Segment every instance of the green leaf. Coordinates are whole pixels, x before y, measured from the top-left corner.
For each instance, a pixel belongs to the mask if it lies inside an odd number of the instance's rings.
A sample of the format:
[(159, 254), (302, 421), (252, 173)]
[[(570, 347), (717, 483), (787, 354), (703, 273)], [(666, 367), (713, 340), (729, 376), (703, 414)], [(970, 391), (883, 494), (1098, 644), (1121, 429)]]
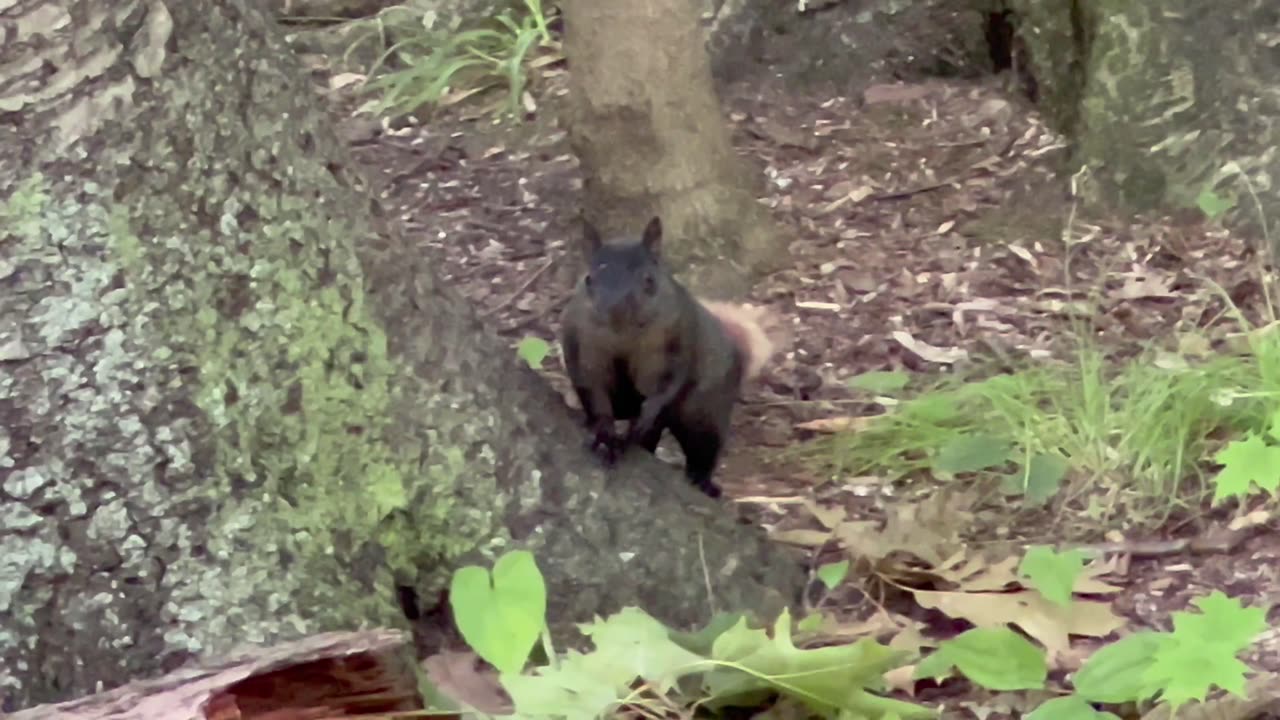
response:
[(1034, 546), (1027, 551), (1020, 564), (1019, 571), (1045, 598), (1062, 607), (1068, 607), (1071, 602), (1074, 585), (1084, 566), (1084, 554), (1078, 550), (1070, 550), (1059, 554), (1047, 546)]
[(825, 618), (821, 612), (814, 612), (804, 617), (796, 623), (796, 631), (802, 633), (809, 633), (816, 632), (821, 629)]
[(954, 665), (945, 652), (935, 651), (926, 656), (917, 664), (913, 674), (913, 679), (927, 679), (939, 682), (951, 675)]
[(1266, 609), (1259, 607), (1244, 608), (1237, 598), (1229, 597), (1222, 592), (1215, 590), (1208, 596), (1196, 599), (1191, 602), (1201, 610), (1202, 615), (1181, 611), (1173, 613), (1174, 635), (1196, 633), (1205, 641), (1241, 650), (1246, 648), (1267, 628)]
[(1228, 198), (1224, 198), (1218, 195), (1210, 188), (1206, 187), (1201, 192), (1197, 198), (1197, 205), (1209, 219), (1215, 219), (1227, 210), (1234, 206), (1235, 202)]
[(540, 369), (546, 357), (549, 353), (550, 347), (546, 341), (536, 336), (527, 336), (520, 341), (517, 347), (517, 354), (534, 370)]
[(1009, 459), (1011, 449), (1008, 441), (983, 435), (965, 435), (956, 438), (946, 444), (939, 452), (933, 463), (935, 470), (952, 474), (977, 471), (1002, 464)]
[(1064, 697), (1054, 698), (1043, 703), (1030, 713), (1026, 715), (1026, 720), (1101, 720), (1105, 718), (1113, 718), (1119, 720), (1118, 716), (1111, 713), (1095, 710), (1088, 701), (1078, 696), (1073, 695)]
[(1260, 488), (1274, 493), (1280, 485), (1280, 447), (1269, 445), (1253, 432), (1243, 440), (1233, 441), (1215, 455), (1215, 461), (1224, 466), (1215, 479), (1215, 491), (1213, 500), (1215, 504), (1228, 497), (1237, 496), (1242, 497), (1248, 494), (1251, 483), (1256, 483)]
[(847, 558), (837, 562), (825, 564), (819, 567), (816, 573), (820, 581), (826, 586), (828, 590), (833, 590), (843, 581), (847, 574), (850, 563)]
[(1280, 408), (1278, 408), (1270, 417), (1267, 433), (1273, 440), (1280, 442)]
[(953, 396), (941, 393), (935, 393), (918, 397), (910, 401), (904, 409), (904, 414), (923, 424), (941, 425), (959, 419), (961, 415), (959, 406)]
[(1068, 463), (1062, 456), (1056, 453), (1040, 453), (1033, 456), (1028, 464), (1026, 475), (1025, 498), (1028, 504), (1034, 507), (1042, 505), (1057, 493), (1068, 469)]
[(1154, 656), (1154, 661), (1144, 674), (1147, 691), (1160, 691), (1163, 699), (1175, 708), (1191, 700), (1203, 700), (1211, 687), (1216, 686), (1243, 698), (1247, 666), (1235, 656), (1247, 647), (1267, 627), (1264, 608), (1243, 608), (1237, 600), (1217, 591), (1194, 602), (1203, 612), (1199, 614), (1182, 611), (1173, 614), (1173, 629)]
[(1092, 654), (1072, 679), (1075, 690), (1081, 697), (1093, 702), (1116, 703), (1138, 701), (1146, 698), (1144, 675), (1153, 662), (1155, 653), (1160, 649), (1167, 634), (1145, 631), (1130, 635), (1114, 643), (1105, 646)]
[(910, 377), (907, 373), (900, 371), (871, 371), (854, 376), (845, 381), (848, 387), (874, 393), (888, 395), (901, 390), (909, 383)]
[(630, 684), (635, 678), (629, 669), (596, 657), (594, 653), (587, 655), (571, 650), (561, 660), (556, 667), (544, 666), (529, 675), (502, 673), (499, 678), (501, 684), (511, 698), (518, 714), (526, 718), (541, 717), (581, 720), (597, 720), (602, 717), (608, 717), (620, 700), (630, 694)]
[(799, 650), (791, 642), (791, 616), (785, 610), (775, 622), (772, 639), (764, 630), (749, 629), (744, 619), (717, 638), (712, 651), (712, 658), (724, 664), (705, 674), (705, 685), (711, 696), (708, 708), (741, 703), (759, 696), (762, 691), (773, 689), (792, 697), (817, 712), (829, 715), (840, 709), (858, 715), (878, 716), (893, 711), (905, 718), (934, 717), (933, 711), (917, 705), (868, 694), (867, 688), (878, 689), (883, 686), (883, 674), (904, 655), (867, 637), (853, 644)]
[(1030, 507), (1041, 507), (1057, 493), (1068, 468), (1068, 463), (1061, 455), (1055, 452), (1033, 454), (1026, 466), (1004, 477), (1002, 481), (1002, 492), (1012, 496), (1021, 495), (1026, 505)]
[[(942, 655), (949, 665), (953, 665), (971, 681), (989, 690), (1006, 691), (1042, 688), (1047, 676), (1047, 668), (1042, 651), (1019, 634), (1006, 627), (994, 628), (975, 628), (940, 644), (934, 655)], [(931, 670), (944, 660), (940, 659), (929, 666)]]
[(469, 646), (479, 655), (503, 673), (519, 673), (545, 626), (546, 593), (544, 581), (531, 553), (524, 551), (513, 551), (499, 558), (494, 566), (492, 577), (484, 568), (473, 566), (460, 567), (453, 575), (449, 598), (456, 625)]
[(407, 507), (408, 501), (402, 477), (395, 469), (386, 465), (379, 464), (378, 466), (370, 469), (367, 475), (368, 484), (367, 491), (374, 504), (379, 517), (383, 517), (390, 513)]
[(723, 633), (733, 627), (746, 616), (739, 612), (731, 613), (719, 612), (700, 630), (695, 633), (672, 631), (668, 634), (671, 640), (690, 652), (703, 656), (710, 656), (714, 641)]
[(1168, 703), (1174, 710), (1191, 700), (1203, 702), (1209, 690), (1215, 685), (1240, 697), (1244, 696), (1245, 675), (1250, 669), (1235, 657), (1209, 656), (1190, 644), (1180, 641), (1171, 641), (1166, 644), (1144, 676), (1146, 693), (1151, 695), (1158, 691), (1162, 700)]
[(618, 668), (624, 668), (634, 677), (638, 676), (653, 684), (660, 693), (665, 693), (679, 677), (708, 669), (712, 665), (707, 658), (688, 651), (670, 638), (670, 629), (638, 608), (627, 607), (607, 619), (579, 625), (580, 632), (592, 638), (597, 649), (590, 657)]
[(524, 717), (556, 717), (589, 720), (610, 716), (618, 703), (630, 695), (632, 685), (637, 677), (648, 681), (661, 693), (666, 693), (680, 676), (704, 671), (712, 665), (708, 659), (690, 652), (671, 639), (672, 633), (666, 626), (637, 608), (626, 608), (608, 618), (579, 625), (579, 629), (592, 639), (596, 649), (587, 655), (571, 650), (556, 667), (539, 667), (530, 675), (503, 673), (499, 679), (515, 704), (518, 714)]

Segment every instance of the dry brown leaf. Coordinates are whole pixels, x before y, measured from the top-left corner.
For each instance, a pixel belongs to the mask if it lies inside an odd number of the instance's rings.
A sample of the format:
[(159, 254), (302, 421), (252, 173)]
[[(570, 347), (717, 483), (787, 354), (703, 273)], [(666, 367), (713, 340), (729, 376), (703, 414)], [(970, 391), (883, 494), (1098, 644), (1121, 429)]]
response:
[(888, 632), (901, 632), (904, 624), (910, 627), (913, 622), (906, 618), (895, 618), (884, 612), (877, 612), (865, 620), (856, 622), (846, 622), (830, 615), (824, 615), (822, 624), (810, 639), (820, 641), (846, 641), (866, 637), (875, 637)]
[(863, 100), (868, 105), (892, 102), (901, 102), (921, 99), (929, 95), (929, 90), (926, 86), (920, 85), (896, 83), (898, 84), (874, 84), (867, 87), (863, 93)]
[(922, 623), (915, 621), (905, 620), (908, 624), (892, 637), (887, 644), (891, 648), (918, 654), (923, 647), (935, 647), (937, 643), (925, 637), (921, 632)]
[(1209, 356), (1213, 353), (1211, 341), (1201, 333), (1181, 333), (1178, 338), (1177, 351), (1184, 356), (1204, 358)]
[(1085, 567), (1073, 586), (1073, 592), (1077, 593), (1098, 594), (1107, 594), (1119, 592), (1122, 588), (1099, 580), (1100, 576), (1115, 573), (1120, 562), (1119, 558), (1113, 557), (1107, 560), (1102, 559), (1096, 560)]
[(499, 681), (496, 672), (481, 663), (477, 655), (469, 651), (447, 651), (426, 658), (421, 663), (426, 675), (441, 693), (462, 705), (470, 707), (490, 715), (503, 715), (513, 713), (514, 707)]
[(558, 52), (553, 52), (544, 54), (530, 62), (529, 66), (533, 68), (539, 69), (563, 60), (564, 56)]
[(795, 428), (814, 432), (835, 433), (849, 431), (862, 431), (867, 429), (877, 416), (843, 416), (830, 418), (822, 418), (797, 424)]
[(797, 301), (794, 306), (801, 309), (820, 310), (832, 312), (838, 312), (842, 309), (841, 305), (835, 303), (818, 301)]
[(1016, 557), (1010, 557), (991, 565), (981, 558), (972, 558), (947, 579), (954, 580), (961, 591), (971, 592), (999, 591), (1018, 583), (1017, 569), (1021, 559)]
[(778, 542), (808, 547), (821, 547), (831, 540), (833, 533), (823, 530), (801, 529), (788, 529), (786, 530), (773, 530), (768, 534), (770, 538)]
[(1268, 523), (1272, 518), (1273, 514), (1270, 510), (1260, 509), (1231, 520), (1226, 527), (1233, 532)]
[(1161, 276), (1149, 271), (1141, 272), (1126, 273), (1124, 285), (1111, 296), (1123, 299), (1137, 299), (1151, 297), (1168, 297), (1175, 294), (1171, 291), (1172, 278), (1165, 276)]
[(892, 669), (884, 673), (883, 677), (887, 686), (892, 689), (900, 690), (909, 696), (914, 697), (915, 686), (916, 682), (913, 676), (917, 665), (913, 664), (907, 665)]
[(338, 89), (356, 83), (362, 82), (367, 78), (364, 74), (345, 72), (335, 74), (329, 78), (329, 87), (332, 89)]
[(843, 548), (852, 556), (856, 558), (863, 557), (874, 560), (884, 557), (888, 552), (879, 531), (878, 523), (874, 521), (847, 521), (840, 524), (833, 533), (839, 540)]
[(1053, 666), (1057, 661), (1057, 657), (1069, 647), (1069, 634), (1103, 636), (1122, 626), (1124, 621), (1114, 613), (1108, 603), (1086, 600), (1073, 601), (1069, 607), (1064, 608), (1048, 601), (1037, 592), (995, 593), (967, 593), (922, 591), (913, 591), (916, 601), (924, 607), (936, 609), (953, 618), (964, 618), (979, 627), (991, 628), (1014, 624), (1045, 646), (1048, 662)]
[(905, 331), (893, 331), (890, 336), (906, 349), (917, 355), (924, 360), (941, 364), (951, 364), (968, 358), (968, 353), (965, 349), (957, 347), (945, 348), (937, 347), (915, 338)]
[(803, 504), (820, 524), (828, 530), (833, 530), (843, 522), (847, 516), (847, 512), (845, 508), (840, 506), (825, 508), (819, 505), (813, 500), (809, 498), (805, 498)]

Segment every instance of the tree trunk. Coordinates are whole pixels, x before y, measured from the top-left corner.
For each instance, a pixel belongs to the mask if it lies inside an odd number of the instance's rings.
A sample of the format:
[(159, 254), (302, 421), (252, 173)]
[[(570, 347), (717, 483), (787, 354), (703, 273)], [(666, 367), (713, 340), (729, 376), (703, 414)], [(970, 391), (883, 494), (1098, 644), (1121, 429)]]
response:
[(1010, 0), (1041, 94), (1041, 104), (1052, 123), (1075, 139), (1071, 171), (1088, 164), (1097, 183), (1084, 183), (1085, 198), (1101, 204), (1139, 210), (1195, 208), (1205, 190), (1236, 202), (1227, 215), (1228, 222), (1260, 231), (1280, 217), (1280, 202), (1274, 190), (1280, 159), (1274, 149), (1280, 144), (1280, 102), (1272, 87), (1280, 66), (1280, 57), (1262, 29), (1276, 27), (1276, 4), (1270, 0), (1243, 0), (1224, 13), (1221, 5), (1203, 0), (1174, 0), (1157, 4), (1093, 0), (1059, 3)]
[(0, 352), (0, 689), (6, 709), (63, 699), (169, 670), (194, 657), (218, 657), (242, 642), (274, 643), (318, 632), (370, 626), (407, 627), (403, 598), (416, 596), (430, 619), (454, 567), (518, 547), (532, 549), (547, 578), (552, 629), (633, 603), (682, 628), (704, 620), (713, 606), (772, 612), (795, 599), (803, 575), (788, 555), (690, 487), (677, 471), (640, 452), (608, 478), (581, 445), (585, 433), (554, 392), (476, 321), (473, 310), (434, 277), (428, 261), (379, 217), (321, 107), (260, 6), (248, 0), (119, 2), (46, 0), (8, 9), (9, 35), (0, 53)]
[(671, 237), (682, 240), (670, 246), (674, 264), (686, 270), (696, 290), (715, 295), (741, 294), (756, 275), (781, 268), (787, 259), (787, 246), (768, 212), (754, 199), (750, 179), (760, 173), (736, 155), (713, 86), (708, 53), (690, 0), (642, 0), (608, 3), (591, 0), (565, 0), (565, 52), (570, 64), (572, 121), (570, 139), (583, 168), (587, 217), (608, 232), (638, 233), (652, 214), (660, 214)]

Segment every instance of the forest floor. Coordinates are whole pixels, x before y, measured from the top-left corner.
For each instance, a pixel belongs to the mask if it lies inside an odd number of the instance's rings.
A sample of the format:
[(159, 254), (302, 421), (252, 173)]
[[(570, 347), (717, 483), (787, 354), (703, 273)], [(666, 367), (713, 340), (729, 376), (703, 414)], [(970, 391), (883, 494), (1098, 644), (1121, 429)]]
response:
[[(767, 189), (761, 198), (787, 232), (794, 267), (759, 282), (751, 298), (793, 322), (792, 344), (745, 396), (719, 478), (729, 498), (779, 536), (824, 558), (836, 556), (830, 529), (842, 521), (891, 520), (908, 536), (913, 526), (936, 540), (933, 550), (982, 547), (989, 568), (1017, 552), (1015, 539), (1054, 544), (1067, 540), (1164, 539), (1207, 534), (1230, 517), (1196, 507), (1165, 524), (1101, 522), (1082, 505), (1037, 512), (991, 511), (990, 498), (953, 482), (918, 477), (892, 485), (870, 473), (849, 477), (793, 450), (885, 410), (876, 398), (847, 385), (860, 372), (894, 370), (933, 375), (962, 371), (977, 358), (1004, 358), (1007, 364), (1071, 359), (1079, 349), (1081, 327), (1112, 362), (1132, 362), (1153, 346), (1185, 349), (1182, 338), (1200, 338), (1206, 349), (1221, 348), (1240, 327), (1224, 320), (1225, 305), (1203, 279), (1218, 282), (1236, 305), (1254, 313), (1263, 305), (1252, 252), (1245, 241), (1208, 223), (1199, 212), (1160, 218), (1082, 216), (1065, 176), (1053, 174), (1066, 146), (1021, 102), (1010, 98), (995, 80), (987, 84), (934, 83), (872, 87), (861, 97), (804, 96), (775, 83), (733, 86), (723, 93), (736, 148), (763, 170)], [(506, 126), (456, 108), (420, 127), (381, 131), (365, 118), (345, 124), (354, 154), (444, 279), (472, 302), (486, 322), (514, 346), (529, 335), (555, 344), (559, 313), (578, 271), (573, 252), (582, 178), (564, 132), (554, 120), (564, 89), (553, 80), (533, 118)], [(1059, 678), (1106, 639), (1140, 628), (1169, 629), (1171, 612), (1193, 609), (1189, 601), (1218, 588), (1249, 606), (1272, 606), (1279, 597), (1280, 535), (1259, 533), (1218, 552), (1125, 553), (1103, 578), (1114, 587), (1103, 595), (1115, 619), (1093, 636), (1074, 637), (1050, 667)], [(900, 631), (904, 621), (941, 636), (954, 633), (933, 610), (871, 601), (853, 580), (823, 603), (849, 629), (891, 615)], [(1022, 710), (962, 682), (902, 684), (917, 700), (976, 710), (1000, 702), (1016, 717)], [(1275, 642), (1262, 642), (1243, 659), (1257, 667), (1280, 671)], [(563, 391), (568, 389), (553, 353), (543, 371)]]

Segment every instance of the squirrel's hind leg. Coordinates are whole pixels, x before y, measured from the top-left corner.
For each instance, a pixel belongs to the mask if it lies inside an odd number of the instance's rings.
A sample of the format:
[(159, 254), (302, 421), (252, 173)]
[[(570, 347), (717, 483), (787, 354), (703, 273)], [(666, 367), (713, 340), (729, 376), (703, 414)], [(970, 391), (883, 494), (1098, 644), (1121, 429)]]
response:
[(718, 498), (722, 493), (720, 488), (711, 478), (717, 466), (724, 439), (719, 429), (712, 424), (673, 422), (670, 429), (682, 448), (686, 458), (685, 474), (691, 483), (709, 497)]

